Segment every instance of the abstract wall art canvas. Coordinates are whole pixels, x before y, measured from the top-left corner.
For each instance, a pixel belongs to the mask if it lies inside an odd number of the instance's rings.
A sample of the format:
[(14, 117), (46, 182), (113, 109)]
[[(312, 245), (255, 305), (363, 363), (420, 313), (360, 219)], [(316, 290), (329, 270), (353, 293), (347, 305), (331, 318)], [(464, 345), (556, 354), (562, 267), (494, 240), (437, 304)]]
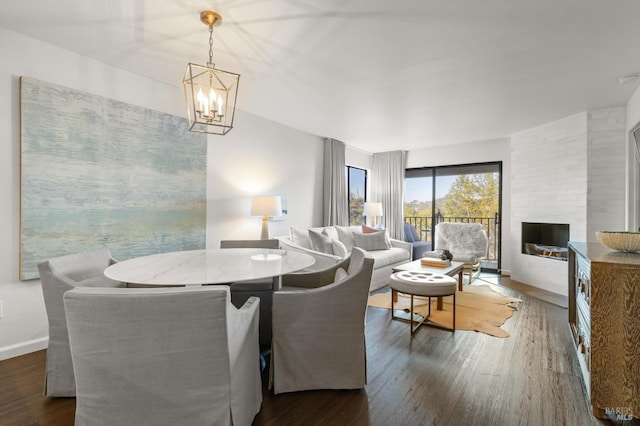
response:
[(187, 131), (187, 119), (26, 77), (21, 77), (21, 169), (20, 280), (38, 278), (37, 263), (51, 257), (108, 247), (117, 260), (164, 252), (205, 248), (206, 227), (206, 135)]

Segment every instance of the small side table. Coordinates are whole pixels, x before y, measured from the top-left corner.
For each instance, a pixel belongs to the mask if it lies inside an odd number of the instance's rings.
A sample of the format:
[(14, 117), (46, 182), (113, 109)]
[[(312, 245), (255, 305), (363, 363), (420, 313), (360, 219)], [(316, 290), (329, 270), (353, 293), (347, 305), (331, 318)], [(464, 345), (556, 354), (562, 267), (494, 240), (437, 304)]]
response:
[[(392, 292), (391, 313), (392, 319), (407, 320), (404, 318), (396, 317), (394, 313), (395, 304), (398, 292), (410, 295), (411, 300), (410, 307), (410, 319), (409, 317), (411, 335), (413, 336), (421, 325), (426, 325), (444, 329), (455, 332), (455, 323), (456, 303), (455, 299), (457, 287), (457, 280), (449, 276), (432, 272), (406, 271), (400, 271), (391, 275), (390, 280), (390, 285)], [(442, 310), (442, 297), (453, 295), (453, 328), (449, 328), (427, 322), (431, 314), (431, 297), (438, 297), (438, 305), (437, 309)], [(414, 320), (414, 296), (423, 296), (428, 298), (428, 315), (418, 322)], [(417, 327), (413, 327), (415, 322)]]

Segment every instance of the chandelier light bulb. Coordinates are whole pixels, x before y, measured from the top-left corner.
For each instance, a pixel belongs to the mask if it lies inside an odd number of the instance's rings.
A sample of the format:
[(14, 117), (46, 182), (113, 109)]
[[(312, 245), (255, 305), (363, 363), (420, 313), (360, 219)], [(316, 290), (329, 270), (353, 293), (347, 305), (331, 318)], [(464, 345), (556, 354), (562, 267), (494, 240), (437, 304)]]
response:
[(219, 94), (218, 96), (217, 102), (218, 106), (218, 110), (220, 114), (222, 114), (223, 108), (223, 100), (221, 96)]

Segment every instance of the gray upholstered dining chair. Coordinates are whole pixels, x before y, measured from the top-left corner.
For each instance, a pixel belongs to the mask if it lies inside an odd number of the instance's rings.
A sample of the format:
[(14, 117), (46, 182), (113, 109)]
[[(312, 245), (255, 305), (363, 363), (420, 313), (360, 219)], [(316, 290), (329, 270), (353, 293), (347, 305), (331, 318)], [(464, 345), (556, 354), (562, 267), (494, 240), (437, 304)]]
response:
[(262, 388), (259, 364), (258, 321), (259, 299), (251, 298), (238, 310), (231, 304), (229, 288), (225, 286), (199, 286), (176, 288), (77, 288), (66, 293), (64, 297), (70, 344), (77, 385), (76, 408), (76, 425), (250, 425), (261, 407)]
[(123, 283), (106, 278), (103, 273), (106, 268), (115, 262), (107, 248), (94, 251), (90, 251), (53, 258), (40, 262), (38, 266), (49, 327), (49, 340), (46, 355), (46, 362), (44, 394), (53, 397), (70, 397), (75, 396), (75, 383), (67, 330), (66, 318), (63, 303), (63, 297), (64, 293), (76, 287), (125, 287)]
[[(245, 281), (235, 282), (230, 284), (231, 294), (231, 300), (235, 307), (241, 307), (251, 296), (260, 297), (260, 345), (271, 345), (272, 333), (272, 298), (273, 292), (279, 288), (280, 282), (280, 276), (275, 277)], [(265, 240), (222, 240), (219, 247), (223, 249), (230, 248), (248, 248), (279, 249), (279, 240), (275, 239), (267, 239)]]
[(271, 364), (271, 376), (274, 393), (321, 389), (360, 389), (366, 386), (366, 358), (365, 323), (367, 304), (374, 261), (372, 257), (360, 248), (354, 247), (350, 256), (341, 262), (322, 271), (284, 275), (282, 289), (273, 294), (273, 334)]

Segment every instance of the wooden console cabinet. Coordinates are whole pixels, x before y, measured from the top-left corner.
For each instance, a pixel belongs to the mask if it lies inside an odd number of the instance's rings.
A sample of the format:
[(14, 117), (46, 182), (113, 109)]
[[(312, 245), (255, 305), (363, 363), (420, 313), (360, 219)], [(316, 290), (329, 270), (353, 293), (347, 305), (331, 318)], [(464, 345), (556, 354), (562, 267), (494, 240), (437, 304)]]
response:
[(605, 418), (605, 411), (612, 411), (619, 417), (640, 417), (640, 254), (615, 252), (607, 249), (597, 243), (569, 242), (569, 284), (569, 323), (592, 410), (596, 417)]

